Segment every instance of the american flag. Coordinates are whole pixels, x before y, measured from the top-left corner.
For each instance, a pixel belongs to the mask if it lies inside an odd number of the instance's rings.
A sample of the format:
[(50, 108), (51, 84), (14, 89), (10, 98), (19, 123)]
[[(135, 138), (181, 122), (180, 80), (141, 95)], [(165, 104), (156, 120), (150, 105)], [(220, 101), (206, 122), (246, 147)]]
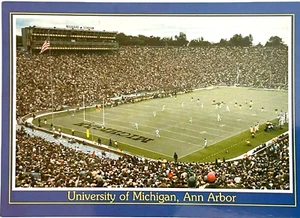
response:
[(42, 54), (42, 53), (50, 48), (50, 41), (49, 40), (45, 40), (41, 48), (40, 54)]

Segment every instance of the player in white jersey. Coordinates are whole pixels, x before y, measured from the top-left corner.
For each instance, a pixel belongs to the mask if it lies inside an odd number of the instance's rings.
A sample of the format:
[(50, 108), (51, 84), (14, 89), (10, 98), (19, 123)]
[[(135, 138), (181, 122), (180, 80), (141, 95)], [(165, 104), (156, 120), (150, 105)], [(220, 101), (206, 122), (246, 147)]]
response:
[(204, 108), (204, 105), (202, 101), (201, 106), (201, 108)]
[(279, 119), (279, 125), (281, 129), (284, 124), (285, 122), (285, 117), (284, 116), (280, 116)]
[(155, 130), (156, 137), (160, 137), (160, 133), (158, 129)]
[(184, 106), (184, 102), (182, 102), (181, 105), (182, 109)]
[(219, 113), (217, 116), (217, 121), (221, 121), (221, 117)]
[(256, 131), (254, 130), (255, 128), (251, 126), (250, 128), (250, 132), (251, 134)]
[(153, 111), (153, 116), (156, 117), (156, 111)]
[(136, 130), (140, 129), (138, 127), (138, 123), (136, 121), (135, 126)]
[(282, 110), (280, 112), (280, 116), (284, 116), (284, 114)]
[(192, 123), (193, 122), (192, 117), (189, 117), (189, 122)]
[(163, 112), (165, 109), (165, 105), (163, 105), (162, 110)]
[(254, 128), (255, 132), (258, 132), (259, 130), (259, 122), (256, 123)]
[(230, 112), (230, 109), (228, 105), (226, 105), (226, 111)]
[(288, 112), (285, 112), (285, 116), (284, 114), (285, 119), (285, 123), (288, 123), (289, 117), (288, 116)]
[(206, 148), (208, 143), (207, 144), (207, 140), (208, 139), (204, 138), (204, 148)]

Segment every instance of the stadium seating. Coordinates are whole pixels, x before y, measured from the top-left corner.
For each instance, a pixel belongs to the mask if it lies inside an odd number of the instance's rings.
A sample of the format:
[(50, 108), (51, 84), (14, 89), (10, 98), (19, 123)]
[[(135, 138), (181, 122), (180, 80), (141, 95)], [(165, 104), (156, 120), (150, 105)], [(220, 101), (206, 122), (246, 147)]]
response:
[[(199, 48), (181, 47), (121, 47), (118, 53), (53, 53), (49, 55), (30, 54), (18, 51), (16, 75), (17, 93), (16, 99), (17, 119), (29, 113), (35, 113), (52, 108), (51, 95), (51, 83), (53, 83), (55, 109), (62, 106), (82, 106), (82, 94), (86, 96), (86, 105), (101, 102), (105, 99), (106, 104), (112, 103), (111, 98), (120, 98), (125, 103), (131, 99), (122, 99), (121, 95), (137, 93), (145, 91), (150, 93), (156, 91), (167, 95), (175, 91), (186, 91), (203, 87), (223, 85), (228, 86), (239, 85), (244, 86), (276, 89), (278, 88), (287, 89), (288, 62), (288, 50), (283, 48), (253, 47), (249, 48), (229, 47), (203, 47)], [(105, 156), (97, 150), (86, 150), (79, 144), (70, 143), (61, 139), (50, 138), (38, 132), (23, 128), (17, 130), (16, 172), (15, 183), (16, 187), (164, 187), (175, 188), (192, 186), (200, 189), (206, 182), (205, 177), (209, 172), (214, 171), (216, 175), (216, 182), (209, 187), (226, 188), (253, 189), (289, 189), (289, 140), (288, 135), (275, 139), (273, 144), (243, 159), (232, 161), (223, 161), (217, 164), (213, 163), (178, 163), (161, 160), (150, 160), (139, 157), (115, 156)], [(192, 175), (194, 179), (192, 185), (189, 179)], [(237, 72), (239, 72), (238, 84), (237, 83)], [(91, 155), (95, 151), (96, 155)]]
[[(287, 190), (290, 188), (289, 177), (289, 139), (288, 135), (277, 138), (267, 147), (259, 152), (240, 160), (230, 161), (224, 161), (217, 164), (213, 163), (186, 163), (162, 160), (149, 160), (141, 157), (119, 156), (109, 156), (105, 157), (97, 151), (95, 156), (92, 150), (86, 151), (82, 151), (82, 147), (55, 139), (45, 140), (39, 133), (33, 134), (30, 129), (18, 128), (17, 133), (16, 170), (15, 187), (113, 187), (142, 187), (148, 187), (157, 188), (161, 187), (172, 188), (203, 188), (204, 184), (208, 184), (209, 187), (220, 188), (253, 189), (268, 189)], [(216, 180), (213, 184), (209, 184), (206, 180), (206, 175), (211, 171), (215, 172)]]

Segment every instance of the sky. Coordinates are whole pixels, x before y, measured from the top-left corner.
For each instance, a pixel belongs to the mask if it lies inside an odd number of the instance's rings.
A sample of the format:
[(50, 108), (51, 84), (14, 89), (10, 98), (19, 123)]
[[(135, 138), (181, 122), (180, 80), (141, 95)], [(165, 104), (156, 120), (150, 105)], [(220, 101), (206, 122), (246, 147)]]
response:
[(21, 28), (28, 26), (47, 27), (66, 28), (66, 25), (73, 25), (82, 27), (86, 26), (95, 28), (95, 30), (115, 31), (130, 35), (136, 36), (140, 34), (147, 36), (173, 37), (181, 32), (185, 33), (188, 40), (196, 39), (201, 37), (210, 42), (219, 42), (221, 38), (229, 40), (235, 34), (240, 34), (244, 37), (252, 33), (254, 46), (259, 43), (264, 45), (271, 36), (278, 36), (283, 39), (284, 43), (289, 44), (291, 40), (291, 17), (285, 16), (236, 16), (233, 17), (215, 16), (206, 17), (202, 16), (142, 16), (82, 16), (33, 15), (14, 15), (16, 34), (21, 35)]

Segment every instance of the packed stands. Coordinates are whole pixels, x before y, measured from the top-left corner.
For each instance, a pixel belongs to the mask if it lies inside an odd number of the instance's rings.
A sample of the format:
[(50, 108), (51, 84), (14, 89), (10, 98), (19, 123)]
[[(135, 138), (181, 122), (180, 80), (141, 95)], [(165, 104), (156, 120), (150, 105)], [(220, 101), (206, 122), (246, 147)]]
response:
[[(117, 159), (97, 155), (93, 152), (88, 153), (56, 142), (50, 142), (42, 138), (33, 135), (23, 128), (17, 131), (16, 170), (16, 174), (15, 181), (16, 187), (36, 188), (41, 187), (49, 188), (54, 187), (100, 187), (119, 188), (136, 187), (143, 188), (147, 187), (158, 188), (214, 188), (257, 189), (290, 190), (289, 163), (289, 138), (287, 134), (274, 139), (263, 150), (243, 159), (232, 161), (225, 161), (213, 163), (186, 163), (162, 160), (150, 160), (140, 157), (121, 156)], [(209, 172), (215, 172), (216, 178), (215, 183), (208, 183), (206, 177)]]
[(73, 106), (82, 104), (82, 96), (86, 95), (86, 104), (99, 103), (104, 97), (108, 103), (110, 98), (143, 91), (150, 92), (156, 91), (170, 93), (212, 86), (225, 85), (230, 86), (238, 84), (242, 86), (266, 88), (287, 88), (288, 76), (288, 53), (287, 48), (283, 47), (274, 48), (270, 47), (201, 47), (197, 48), (185, 47), (121, 47), (118, 53), (70, 53), (32, 54), (17, 52), (17, 115), (22, 116), (29, 113), (51, 108), (51, 81), (53, 84), (55, 108), (63, 105)]
[[(63, 106), (82, 106), (83, 94), (87, 105), (98, 103), (105, 99), (106, 104), (110, 103), (112, 98), (141, 92), (156, 93), (171, 93), (212, 86), (229, 86), (238, 85), (243, 86), (276, 89), (287, 89), (288, 65), (288, 52), (286, 47), (220, 47), (213, 46), (196, 48), (186, 47), (122, 47), (116, 52), (55, 52), (39, 54), (17, 51), (16, 83), (17, 87), (16, 106), (17, 118), (30, 113), (51, 109), (51, 89), (53, 89), (53, 100), (55, 108)], [(285, 190), (290, 189), (289, 172), (289, 139), (288, 134), (277, 138), (270, 144), (266, 145), (254, 154), (240, 160), (211, 163), (177, 163), (164, 160), (151, 160), (140, 157), (121, 156), (116, 159), (78, 149), (31, 134), (26, 130), (17, 130), (16, 137), (16, 164), (15, 181), (16, 187), (125, 187), (182, 188), (192, 187), (197, 188), (207, 188), (270, 189)], [(213, 185), (207, 182), (205, 177), (211, 171), (215, 172), (216, 180)]]

